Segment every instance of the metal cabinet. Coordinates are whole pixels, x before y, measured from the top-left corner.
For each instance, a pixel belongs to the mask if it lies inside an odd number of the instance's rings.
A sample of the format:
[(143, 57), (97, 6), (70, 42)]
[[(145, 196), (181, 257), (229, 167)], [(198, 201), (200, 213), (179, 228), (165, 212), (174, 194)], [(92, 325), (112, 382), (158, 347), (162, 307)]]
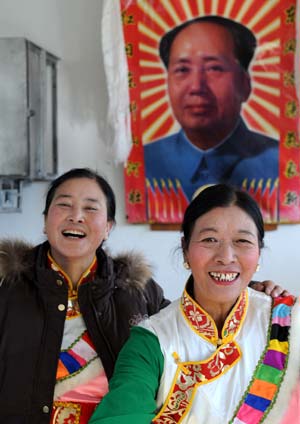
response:
[[(9, 210), (10, 200), (7, 205), (1, 199), (10, 199), (14, 198), (2, 192), (11, 185), (15, 191), (17, 186), (21, 187), (21, 181), (47, 180), (52, 178), (57, 172), (57, 68), (58, 58), (25, 38), (0, 38), (0, 210)], [(12, 200), (12, 205), (17, 203)]]

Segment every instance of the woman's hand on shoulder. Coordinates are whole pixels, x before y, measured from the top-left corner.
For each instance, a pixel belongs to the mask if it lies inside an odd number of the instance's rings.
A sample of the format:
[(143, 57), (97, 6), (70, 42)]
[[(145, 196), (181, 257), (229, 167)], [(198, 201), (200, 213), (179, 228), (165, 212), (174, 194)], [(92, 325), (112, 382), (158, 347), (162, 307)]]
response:
[(249, 285), (251, 288), (257, 291), (263, 292), (268, 295), (274, 298), (281, 296), (285, 297), (290, 295), (289, 291), (283, 288), (279, 285), (275, 283), (271, 280), (266, 280), (261, 282), (257, 281), (252, 281)]

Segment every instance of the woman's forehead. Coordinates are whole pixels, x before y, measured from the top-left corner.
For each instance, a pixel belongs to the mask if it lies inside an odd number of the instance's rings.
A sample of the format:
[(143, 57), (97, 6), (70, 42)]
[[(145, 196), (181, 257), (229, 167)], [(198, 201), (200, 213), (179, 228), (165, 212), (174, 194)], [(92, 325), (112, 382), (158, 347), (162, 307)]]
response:
[(222, 207), (218, 207), (214, 208), (202, 215), (196, 219), (193, 232), (198, 231), (202, 228), (212, 228), (216, 229), (220, 231), (228, 231), (237, 230), (244, 227), (249, 228), (255, 228), (256, 230), (256, 225), (252, 218), (242, 209), (234, 204), (230, 206)]
[(70, 197), (79, 196), (85, 198), (101, 199), (106, 197), (105, 196), (102, 190), (96, 181), (92, 179), (86, 178), (73, 178), (63, 182), (63, 183), (56, 188), (54, 195), (54, 199), (57, 199), (59, 197)]

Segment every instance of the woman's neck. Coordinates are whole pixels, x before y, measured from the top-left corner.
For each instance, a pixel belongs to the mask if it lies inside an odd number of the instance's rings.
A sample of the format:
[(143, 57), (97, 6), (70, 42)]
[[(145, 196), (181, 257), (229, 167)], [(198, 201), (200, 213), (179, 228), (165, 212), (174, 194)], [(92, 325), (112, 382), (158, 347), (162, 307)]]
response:
[[(211, 316), (214, 321), (219, 332), (223, 331), (222, 330), (227, 317), (232, 309), (233, 305), (227, 306), (219, 305), (216, 307), (212, 308), (208, 307), (204, 307), (205, 311)], [(199, 303), (202, 308), (203, 306)]]
[(79, 282), (81, 277), (84, 272), (88, 267), (84, 267), (80, 264), (74, 264), (74, 263), (69, 266), (65, 264), (62, 268), (65, 273), (67, 274), (71, 281), (74, 288), (76, 288)]
[(89, 268), (93, 261), (95, 257), (81, 258), (71, 258), (59, 257), (51, 252), (52, 257), (59, 267), (65, 272), (71, 281), (74, 288), (76, 288), (79, 282), (81, 277), (85, 271)]
[(219, 332), (221, 331), (228, 316), (230, 312), (235, 304), (237, 299), (233, 301), (221, 303), (211, 302), (204, 298), (196, 292), (194, 294), (194, 298), (197, 303), (209, 314), (214, 321)]

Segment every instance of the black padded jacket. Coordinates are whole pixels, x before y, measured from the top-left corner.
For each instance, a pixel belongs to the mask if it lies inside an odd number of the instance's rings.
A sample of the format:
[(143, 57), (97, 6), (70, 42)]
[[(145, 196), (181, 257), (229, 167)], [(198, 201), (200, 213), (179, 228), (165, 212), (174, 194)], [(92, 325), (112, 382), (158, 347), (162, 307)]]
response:
[[(67, 304), (68, 289), (58, 273), (47, 267), (48, 241), (34, 248), (25, 243), (7, 240), (0, 243), (0, 424), (48, 424), (50, 420), (59, 354), (61, 348)], [(170, 303), (164, 298), (162, 288), (151, 279), (151, 270), (140, 255), (132, 253), (112, 259), (100, 247), (97, 251), (98, 266), (96, 277), (91, 281), (79, 287), (78, 296), (80, 308), (90, 336), (102, 361), (107, 377), (111, 377), (118, 353), (129, 335), (130, 327), (145, 317), (154, 314)]]

